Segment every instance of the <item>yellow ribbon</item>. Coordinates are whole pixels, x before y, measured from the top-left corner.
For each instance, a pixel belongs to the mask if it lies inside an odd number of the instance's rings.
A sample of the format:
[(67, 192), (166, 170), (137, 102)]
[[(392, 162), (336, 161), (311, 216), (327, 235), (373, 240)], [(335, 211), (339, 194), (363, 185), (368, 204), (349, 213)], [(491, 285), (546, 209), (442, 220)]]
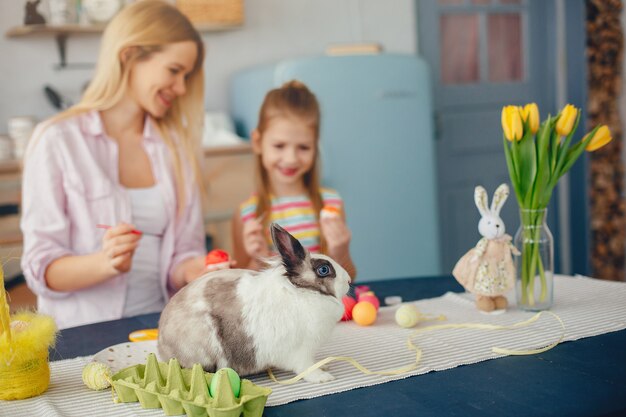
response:
[[(315, 370), (331, 362), (338, 361), (348, 362), (364, 374), (372, 375), (399, 375), (417, 369), (422, 353), (421, 349), (413, 344), (412, 340), (416, 335), (424, 332), (436, 330), (468, 328), (487, 330), (511, 330), (527, 326), (537, 321), (544, 312), (555, 317), (562, 327), (562, 334), (558, 341), (552, 343), (545, 347), (532, 350), (514, 350), (496, 347), (491, 348), (493, 353), (507, 355), (528, 355), (541, 353), (553, 348), (563, 340), (565, 333), (565, 327), (563, 321), (555, 314), (549, 311), (542, 311), (527, 320), (510, 325), (495, 325), (476, 323), (449, 324), (428, 326), (417, 330), (410, 334), (407, 340), (407, 346), (409, 350), (414, 350), (416, 354), (415, 362), (404, 367), (392, 370), (372, 371), (368, 369), (351, 357), (339, 356), (328, 357), (316, 363), (294, 377), (287, 380), (281, 381), (277, 380), (271, 369), (267, 370), (269, 376), (272, 381), (284, 385), (290, 385), (297, 382)], [(441, 315), (436, 319), (441, 319)]]

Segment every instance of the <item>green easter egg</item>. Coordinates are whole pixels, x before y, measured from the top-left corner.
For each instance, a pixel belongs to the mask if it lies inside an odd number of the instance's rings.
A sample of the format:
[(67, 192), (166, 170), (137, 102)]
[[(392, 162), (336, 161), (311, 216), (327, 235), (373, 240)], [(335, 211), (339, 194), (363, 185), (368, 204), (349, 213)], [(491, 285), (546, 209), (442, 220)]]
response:
[(217, 383), (219, 379), (218, 377), (218, 373), (227, 373), (232, 391), (233, 391), (234, 396), (238, 398), (240, 394), (241, 385), (241, 381), (239, 376), (233, 369), (229, 368), (220, 368), (216, 373), (212, 379), (209, 388), (209, 394), (214, 397), (217, 390)]

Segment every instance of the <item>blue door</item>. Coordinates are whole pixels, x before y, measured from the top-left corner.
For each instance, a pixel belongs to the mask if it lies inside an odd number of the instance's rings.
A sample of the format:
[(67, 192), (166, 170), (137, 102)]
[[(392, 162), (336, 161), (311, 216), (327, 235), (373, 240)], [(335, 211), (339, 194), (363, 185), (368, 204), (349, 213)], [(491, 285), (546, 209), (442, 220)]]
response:
[[(474, 204), (473, 195), (475, 185), (483, 185), (491, 196), (500, 183), (506, 182), (510, 184), (503, 151), (500, 118), (502, 106), (510, 104), (522, 105), (531, 102), (537, 102), (542, 117), (556, 112), (552, 77), (555, 60), (550, 44), (554, 44), (549, 22), (554, 17), (553, 2), (538, 0), (420, 0), (418, 4), (418, 35), (420, 51), (432, 69), (436, 130), (436, 147), (443, 271), (450, 272), (459, 258), (480, 239), (477, 227), (480, 216)], [(509, 234), (514, 235), (520, 222), (514, 193), (512, 192), (501, 213)], [(555, 237), (559, 234), (554, 200), (549, 211), (548, 223)]]

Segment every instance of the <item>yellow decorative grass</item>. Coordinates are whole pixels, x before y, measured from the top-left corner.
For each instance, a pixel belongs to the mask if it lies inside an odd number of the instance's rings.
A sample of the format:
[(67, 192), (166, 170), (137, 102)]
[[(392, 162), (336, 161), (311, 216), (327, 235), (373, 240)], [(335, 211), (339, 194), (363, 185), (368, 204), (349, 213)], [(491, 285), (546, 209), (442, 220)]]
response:
[(57, 330), (55, 322), (51, 317), (30, 312), (23, 312), (10, 316), (4, 288), (4, 273), (0, 264), (0, 399), (5, 400), (23, 399), (38, 395), (45, 391), (49, 384), (50, 373), (48, 362), (48, 348), (54, 344)]

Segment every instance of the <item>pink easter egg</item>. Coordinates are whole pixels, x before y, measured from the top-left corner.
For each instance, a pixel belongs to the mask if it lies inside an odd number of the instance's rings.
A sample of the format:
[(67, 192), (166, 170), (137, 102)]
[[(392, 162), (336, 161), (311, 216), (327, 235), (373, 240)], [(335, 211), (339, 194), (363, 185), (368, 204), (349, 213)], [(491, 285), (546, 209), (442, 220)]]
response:
[(377, 297), (371, 292), (366, 292), (368, 293), (361, 294), (358, 298), (358, 302), (362, 302), (362, 301), (371, 303), (376, 309), (378, 312), (380, 305), (380, 303)]
[(355, 287), (355, 295), (357, 299), (362, 293), (369, 292), (370, 290), (369, 286), (365, 285), (360, 285)]

